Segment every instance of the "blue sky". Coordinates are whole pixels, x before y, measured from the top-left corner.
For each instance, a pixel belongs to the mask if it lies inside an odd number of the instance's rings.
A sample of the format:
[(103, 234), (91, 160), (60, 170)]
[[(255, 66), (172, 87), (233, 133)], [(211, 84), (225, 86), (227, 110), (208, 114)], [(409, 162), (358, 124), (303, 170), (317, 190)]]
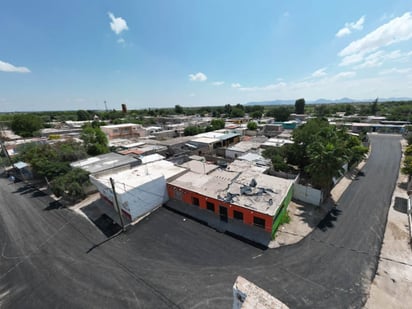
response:
[(253, 1), (233, 0), (149, 0), (145, 1), (125, 0), (60, 1), (52, 0), (26, 1), (2, 1), (0, 12), (0, 111), (104, 109), (104, 100), (110, 109), (120, 109), (121, 103), (126, 103), (129, 109), (182, 106), (224, 105), (267, 100), (304, 98), (308, 100), (320, 98), (335, 99), (343, 97), (362, 99), (381, 97), (412, 97), (412, 6), (410, 1), (398, 0), (327, 1), (323, 0)]

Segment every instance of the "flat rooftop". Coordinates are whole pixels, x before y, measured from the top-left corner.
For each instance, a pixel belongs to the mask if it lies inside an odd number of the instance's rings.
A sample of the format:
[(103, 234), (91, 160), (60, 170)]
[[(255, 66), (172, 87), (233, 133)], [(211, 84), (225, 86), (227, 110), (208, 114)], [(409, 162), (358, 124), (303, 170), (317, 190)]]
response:
[(230, 150), (240, 152), (246, 152), (253, 149), (258, 149), (262, 143), (250, 140), (251, 141), (242, 141), (233, 146), (229, 147), (228, 150)]
[(216, 169), (209, 174), (205, 174), (200, 177), (197, 173), (190, 171), (168, 183), (172, 185), (188, 190), (232, 204), (272, 216), (274, 216), (279, 207), (286, 196), (289, 189), (294, 181), (263, 174), (259, 171), (254, 169), (250, 169), (239, 171)]
[(135, 126), (140, 127), (142, 126), (138, 124), (128, 123), (126, 123), (124, 124), (107, 125), (101, 127), (103, 128), (119, 128), (128, 127)]
[(161, 161), (157, 161), (138, 166), (128, 170), (119, 171), (115, 171), (112, 173), (107, 173), (103, 175), (99, 175), (95, 178), (105, 185), (110, 187), (110, 178), (113, 178), (116, 188), (117, 193), (123, 193), (140, 186), (146, 183), (163, 176), (167, 180), (184, 173), (187, 171), (185, 168), (177, 166), (170, 162), (163, 160), (159, 160)]
[(69, 164), (73, 167), (81, 168), (93, 174), (94, 173), (105, 171), (109, 169), (118, 167), (130, 164), (138, 164), (138, 160), (130, 156), (127, 156), (116, 153), (110, 153), (101, 155), (78, 161)]
[(288, 139), (276, 138), (270, 138), (270, 139), (266, 141), (266, 142), (262, 144), (262, 146), (271, 147), (280, 147), (286, 144), (293, 144), (294, 142)]
[(195, 173), (200, 174), (208, 174), (220, 167), (214, 164), (211, 164), (197, 160), (189, 160), (191, 161), (186, 162), (181, 165), (180, 166), (185, 168)]
[(196, 137), (192, 139), (191, 138), (190, 142), (206, 144), (212, 144), (216, 143), (220, 141), (220, 139), (207, 137)]

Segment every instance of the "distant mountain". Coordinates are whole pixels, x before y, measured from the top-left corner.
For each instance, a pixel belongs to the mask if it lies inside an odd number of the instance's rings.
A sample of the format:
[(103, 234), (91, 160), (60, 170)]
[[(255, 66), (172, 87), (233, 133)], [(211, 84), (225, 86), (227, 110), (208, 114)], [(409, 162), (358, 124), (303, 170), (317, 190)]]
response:
[[(354, 99), (345, 97), (338, 99), (326, 99), (322, 98), (315, 100), (310, 100), (305, 102), (308, 104), (326, 104), (347, 103), (358, 103), (362, 102), (366, 103), (368, 102), (372, 102), (377, 98), (367, 99)], [(296, 100), (274, 100), (273, 101), (269, 101), (249, 102), (244, 105), (294, 105)], [(408, 97), (390, 97), (388, 98), (378, 98), (378, 102), (405, 101), (412, 101), (412, 98)]]

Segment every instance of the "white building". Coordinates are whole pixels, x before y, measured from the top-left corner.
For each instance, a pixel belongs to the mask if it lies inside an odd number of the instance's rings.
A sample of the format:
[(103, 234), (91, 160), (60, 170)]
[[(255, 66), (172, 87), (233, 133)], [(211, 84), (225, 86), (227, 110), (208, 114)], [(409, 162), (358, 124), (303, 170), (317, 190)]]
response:
[(164, 160), (161, 160), (138, 166), (128, 170), (109, 172), (97, 175), (90, 175), (90, 180), (98, 189), (102, 197), (113, 204), (114, 198), (110, 178), (114, 181), (119, 206), (123, 214), (132, 221), (155, 209), (168, 200), (168, 196), (166, 188), (166, 181), (171, 180), (187, 172), (185, 168), (176, 166), (172, 163)]

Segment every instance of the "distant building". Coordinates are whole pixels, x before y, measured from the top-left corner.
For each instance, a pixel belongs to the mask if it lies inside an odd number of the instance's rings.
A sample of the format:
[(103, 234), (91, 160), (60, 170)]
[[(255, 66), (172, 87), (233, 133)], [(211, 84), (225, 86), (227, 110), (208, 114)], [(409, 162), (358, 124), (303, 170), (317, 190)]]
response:
[(128, 138), (145, 137), (147, 134), (147, 129), (138, 124), (127, 123), (127, 124), (110, 125), (102, 126), (100, 127), (102, 131), (106, 134), (109, 140), (121, 138)]
[(261, 147), (265, 149), (271, 147), (281, 147), (285, 145), (286, 144), (293, 144), (293, 141), (289, 140), (290, 139), (275, 138), (271, 138), (264, 142)]
[(115, 170), (124, 169), (129, 169), (140, 164), (139, 160), (129, 156), (125, 156), (120, 154), (114, 153), (108, 153), (70, 163), (71, 167), (76, 168), (80, 168), (92, 174), (104, 172), (110, 170), (117, 169)]
[(260, 147), (262, 143), (257, 141), (250, 140), (248, 141), (242, 141), (232, 146), (227, 148), (225, 152), (225, 157), (228, 158), (235, 159), (249, 152), (253, 151), (257, 152)]

